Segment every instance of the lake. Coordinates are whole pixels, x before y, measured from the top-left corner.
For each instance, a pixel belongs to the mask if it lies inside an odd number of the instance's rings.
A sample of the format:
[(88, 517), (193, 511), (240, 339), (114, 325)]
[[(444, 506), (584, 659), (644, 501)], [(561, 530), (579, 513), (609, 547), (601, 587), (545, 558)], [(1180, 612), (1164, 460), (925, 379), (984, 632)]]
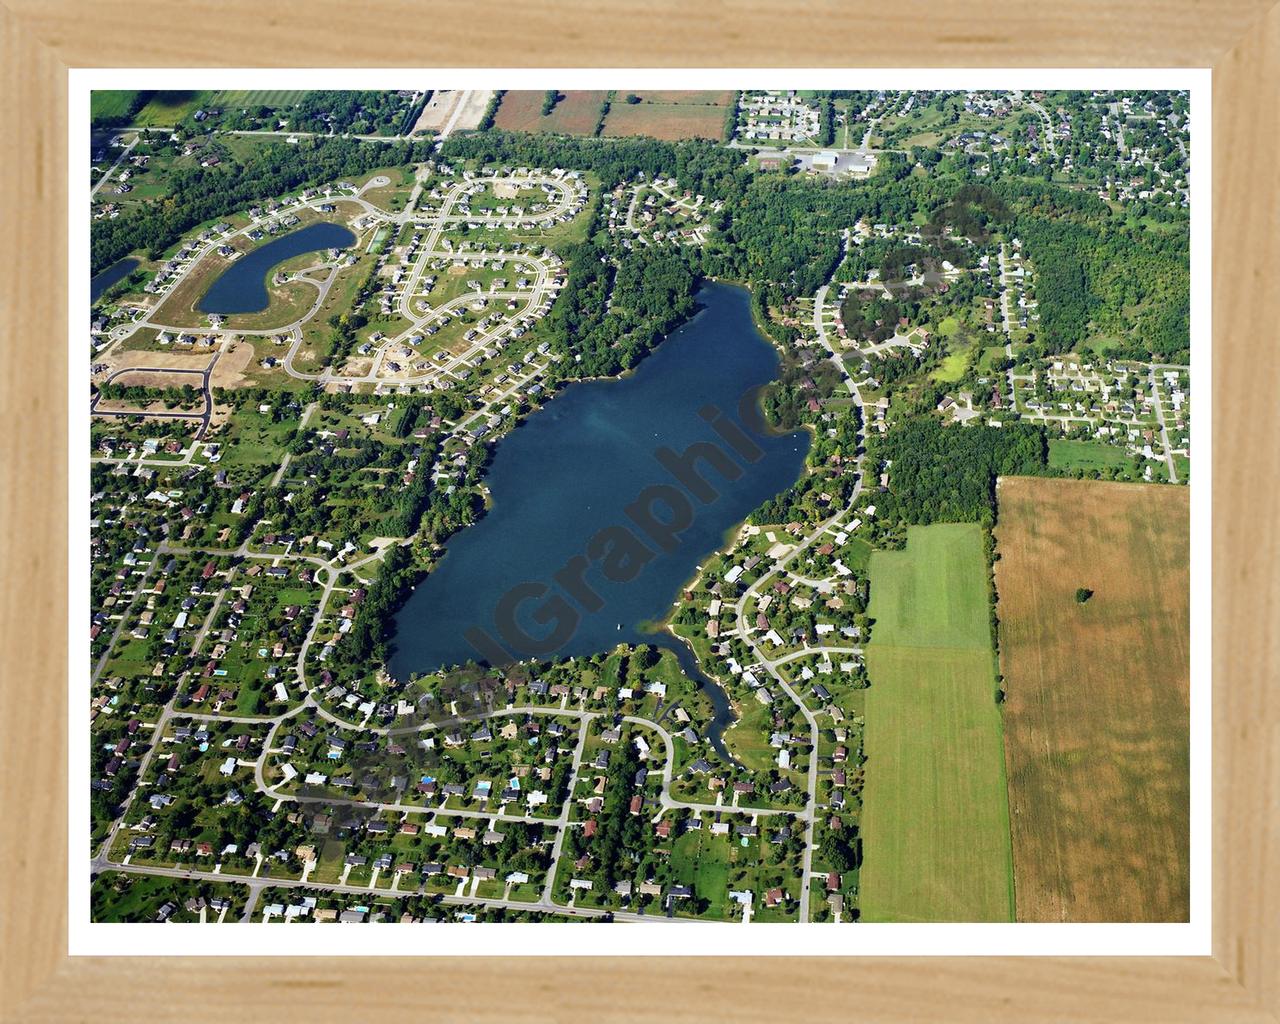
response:
[[(625, 378), (573, 383), (499, 442), (486, 480), (493, 506), (482, 520), (452, 538), (441, 561), (417, 588), (396, 616), (390, 670), (397, 679), (473, 660), (495, 664), (526, 657), (547, 658), (605, 652), (620, 644), (655, 643), (677, 652), (682, 664), (712, 695), (720, 730), (732, 717), (725, 694), (700, 673), (685, 644), (645, 627), (669, 614), (674, 599), (706, 557), (724, 545), (726, 534), (764, 501), (790, 486), (800, 475), (811, 439), (805, 431), (777, 436), (743, 423), (737, 409), (743, 396), (775, 379), (779, 356), (754, 327), (745, 289), (709, 283), (697, 295), (701, 308)], [(691, 463), (698, 477), (676, 474), (671, 460), (698, 443), (720, 451)], [(726, 414), (717, 422), (737, 446), (723, 439), (700, 413), (710, 404)], [(581, 572), (561, 571), (576, 558)], [(656, 454), (665, 446), (666, 464)]]
[(265, 244), (236, 259), (212, 284), (196, 306), (200, 312), (226, 315), (258, 312), (267, 308), (269, 301), (266, 283), (272, 269), (285, 260), (310, 252), (351, 246), (357, 239), (345, 226), (328, 222), (318, 222), (299, 229)]
[(105, 291), (129, 275), (139, 264), (138, 259), (124, 258), (91, 278), (91, 304), (96, 302)]

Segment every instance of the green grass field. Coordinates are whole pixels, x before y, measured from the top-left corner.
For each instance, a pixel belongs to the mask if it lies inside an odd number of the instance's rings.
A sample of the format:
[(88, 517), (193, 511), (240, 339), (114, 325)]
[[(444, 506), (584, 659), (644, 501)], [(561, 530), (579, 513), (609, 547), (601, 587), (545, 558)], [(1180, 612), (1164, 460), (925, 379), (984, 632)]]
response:
[(935, 369), (931, 375), (934, 380), (946, 383), (954, 383), (963, 378), (969, 367), (970, 358), (972, 353), (972, 349), (963, 349), (959, 351), (952, 352), (945, 356), (939, 367)]
[(117, 118), (126, 116), (137, 94), (137, 90), (94, 90), (91, 94), (91, 119), (110, 117)]
[(1004, 347), (999, 345), (994, 345), (982, 348), (977, 364), (977, 368), (980, 373), (994, 373), (993, 367), (997, 360), (1003, 359), (1006, 355)]
[(741, 707), (740, 719), (724, 732), (724, 741), (731, 754), (753, 771), (767, 772), (776, 767), (777, 751), (770, 746), (769, 737), (772, 727), (772, 715), (767, 707), (751, 699)]
[(209, 100), (210, 106), (240, 108), (262, 106), (278, 109), (294, 105), (306, 94), (308, 90), (224, 90), (216, 93)]
[(866, 693), (866, 780), (863, 817), (862, 918), (868, 921), (1010, 921), (1013, 914), (1012, 865), (1000, 713), (995, 702), (994, 660), (990, 640), (986, 566), (981, 528), (969, 523), (910, 528), (905, 551), (875, 551), (870, 561), (872, 636), (866, 655), (872, 686)]
[(138, 113), (133, 122), (141, 126), (167, 126), (176, 125), (202, 105), (207, 103), (212, 93), (206, 91), (157, 91)]
[(868, 567), (873, 548), (868, 542), (858, 537), (853, 537), (845, 545), (841, 551), (842, 561), (850, 568), (856, 570), (863, 570)]
[(1084, 470), (1104, 469), (1115, 466), (1125, 467), (1129, 465), (1130, 458), (1126, 451), (1113, 445), (1093, 442), (1055, 439), (1049, 441), (1049, 466), (1054, 469), (1065, 470), (1086, 469)]
[(875, 621), (871, 644), (889, 647), (921, 647), (991, 651), (985, 565), (981, 528), (971, 524), (947, 524), (910, 528), (907, 547), (900, 551), (874, 551), (870, 560), (872, 602), (868, 612)]

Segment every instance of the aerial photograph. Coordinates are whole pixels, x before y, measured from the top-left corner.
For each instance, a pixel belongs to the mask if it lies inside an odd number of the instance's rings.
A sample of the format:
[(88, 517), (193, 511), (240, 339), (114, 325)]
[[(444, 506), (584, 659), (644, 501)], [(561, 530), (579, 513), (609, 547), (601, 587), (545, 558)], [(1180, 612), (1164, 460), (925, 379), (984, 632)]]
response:
[(92, 91), (87, 187), (90, 290), (88, 376), (88, 538), (87, 670), (78, 705), (88, 704), (87, 818), (91, 923), (667, 923), (1187, 922), (1190, 918), (1191, 95), (1157, 90), (407, 90)]

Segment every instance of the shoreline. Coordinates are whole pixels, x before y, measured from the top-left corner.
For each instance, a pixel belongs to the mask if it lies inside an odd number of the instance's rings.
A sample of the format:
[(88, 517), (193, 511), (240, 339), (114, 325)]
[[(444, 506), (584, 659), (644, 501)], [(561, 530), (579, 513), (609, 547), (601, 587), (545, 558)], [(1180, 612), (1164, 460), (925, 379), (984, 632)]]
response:
[[(635, 637), (631, 644), (652, 641), (666, 647), (677, 646), (688, 655), (692, 667), (720, 690), (733, 718), (724, 724), (726, 729), (740, 718), (739, 709), (720, 673), (710, 671), (691, 640), (679, 635), (673, 628), (674, 616), (680, 605), (680, 596), (702, 573), (709, 557), (731, 553), (745, 541), (750, 518), (757, 508), (752, 508), (740, 519), (727, 525), (686, 577), (674, 587), (666, 607), (659, 616), (635, 623), (632, 627)], [(503, 441), (513, 436), (541, 410), (549, 407), (551, 400), (570, 391), (570, 386), (579, 383), (625, 381), (645, 365), (648, 356), (663, 350), (664, 344), (713, 305), (704, 300), (697, 302), (691, 315), (653, 347), (635, 365), (616, 374), (579, 378), (561, 378), (555, 381), (539, 405), (517, 414), (510, 429), (485, 441), (493, 459)], [(777, 343), (759, 330), (753, 318), (751, 327), (773, 350), (775, 362), (768, 381), (752, 392), (761, 424), (750, 424), (754, 432), (773, 438), (799, 437), (801, 424), (791, 429), (777, 428), (765, 419), (763, 392), (777, 377), (780, 366)], [(485, 518), (496, 509), (497, 503), (487, 471), (485, 477), (476, 484), (485, 506), (475, 522)], [(724, 285), (731, 289), (740, 289), (750, 309), (750, 289), (740, 283), (722, 281), (708, 276), (703, 278), (697, 294), (701, 294), (711, 285)], [(446, 541), (436, 563), (436, 569), (464, 528)], [(805, 458), (795, 479), (801, 480), (810, 470)], [(407, 594), (393, 614), (398, 617), (411, 597)], [(797, 482), (791, 479), (776, 492), (782, 493)], [(429, 570), (415, 583), (419, 585), (431, 575)], [(808, 439), (812, 444), (813, 431), (809, 428)]]

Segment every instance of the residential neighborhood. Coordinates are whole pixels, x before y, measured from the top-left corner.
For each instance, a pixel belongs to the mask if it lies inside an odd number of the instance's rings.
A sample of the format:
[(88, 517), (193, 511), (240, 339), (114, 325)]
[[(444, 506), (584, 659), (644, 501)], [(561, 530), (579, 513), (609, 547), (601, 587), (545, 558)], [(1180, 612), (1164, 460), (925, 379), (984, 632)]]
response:
[[(701, 922), (849, 924), (916, 921), (1097, 920), (1092, 877), (1123, 890), (1118, 912), (1181, 913), (1175, 814), (1149, 809), (1161, 842), (1142, 845), (1104, 807), (1062, 797), (1049, 770), (1095, 744), (1139, 779), (1180, 758), (1179, 604), (1193, 435), (1188, 240), (1190, 106), (1185, 92), (1011, 90), (406, 91), (95, 93), (89, 329), (89, 653), (91, 901), (94, 920), (166, 923)], [(1115, 699), (1170, 702), (1147, 740), (1121, 744), (1105, 728), (1106, 699), (1042, 727), (1031, 694), (1085, 675)], [(1155, 903), (1078, 839), (1067, 875), (1048, 877), (1033, 822), (1119, 850), (1173, 879)], [(1066, 667), (1024, 645), (1051, 632), (1073, 656)], [(1095, 524), (1039, 548), (1078, 515)]]

